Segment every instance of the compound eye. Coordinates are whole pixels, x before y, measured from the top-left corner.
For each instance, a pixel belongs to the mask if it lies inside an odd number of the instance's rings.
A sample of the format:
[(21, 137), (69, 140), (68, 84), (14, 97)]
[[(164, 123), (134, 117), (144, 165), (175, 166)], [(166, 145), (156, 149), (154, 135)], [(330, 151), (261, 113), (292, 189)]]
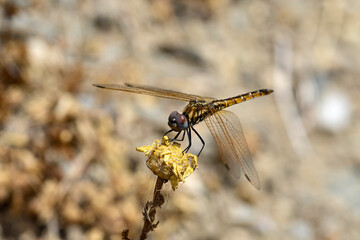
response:
[(185, 115), (180, 113), (176, 111), (174, 111), (169, 115), (168, 124), (170, 127), (172, 129), (178, 132), (184, 130), (188, 128), (188, 121)]
[(176, 111), (173, 111), (169, 116), (168, 122), (172, 124), (176, 124), (177, 120), (177, 115), (180, 114)]
[(188, 128), (188, 121), (185, 115), (183, 114), (178, 113), (176, 116), (176, 120), (177, 126), (179, 130), (184, 130)]

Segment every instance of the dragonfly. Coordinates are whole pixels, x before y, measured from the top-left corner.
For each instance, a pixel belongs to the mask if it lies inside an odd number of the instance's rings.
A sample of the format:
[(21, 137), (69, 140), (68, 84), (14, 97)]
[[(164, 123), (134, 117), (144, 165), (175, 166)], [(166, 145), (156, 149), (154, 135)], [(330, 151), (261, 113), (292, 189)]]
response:
[[(118, 84), (93, 84), (93, 86), (100, 88), (140, 94), (188, 102), (181, 114), (175, 110), (169, 115), (168, 122), (170, 129), (163, 135), (166, 135), (171, 132), (177, 132), (176, 136), (171, 140), (179, 141), (183, 141), (186, 133), (188, 137), (188, 145), (183, 151), (188, 152), (192, 144), (191, 137), (191, 133), (194, 132), (203, 144), (198, 154), (198, 157), (205, 147), (205, 142), (197, 131), (193, 127), (204, 120), (218, 147), (222, 162), (227, 170), (236, 178), (240, 178), (242, 171), (250, 183), (257, 189), (260, 190), (260, 181), (254, 165), (251, 156), (241, 125), (239, 118), (233, 113), (224, 109), (236, 104), (241, 103), (259, 97), (271, 94), (274, 91), (270, 89), (262, 89), (224, 99), (218, 99), (191, 94), (144, 85), (126, 83), (122, 85)], [(183, 133), (181, 139), (177, 138)]]

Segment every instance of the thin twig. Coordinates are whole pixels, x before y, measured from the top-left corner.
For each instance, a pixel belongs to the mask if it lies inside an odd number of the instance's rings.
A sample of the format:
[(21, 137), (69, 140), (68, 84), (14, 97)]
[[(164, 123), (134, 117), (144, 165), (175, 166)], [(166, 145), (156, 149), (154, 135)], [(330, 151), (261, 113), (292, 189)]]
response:
[(123, 230), (122, 235), (122, 240), (131, 240), (128, 238), (129, 230), (130, 229), (125, 229), (127, 230)]
[(151, 202), (147, 202), (144, 208), (143, 216), (144, 218), (144, 223), (142, 231), (140, 238), (140, 240), (143, 240), (147, 238), (147, 234), (151, 231), (153, 231), (157, 226), (159, 222), (154, 223), (155, 219), (156, 211), (156, 207), (161, 207), (161, 206), (164, 202), (164, 198), (162, 194), (161, 195), (161, 191), (164, 181), (162, 178), (158, 177), (155, 186), (154, 192), (153, 199)]
[[(161, 207), (161, 206), (164, 202), (164, 198), (161, 192), (162, 187), (165, 180), (159, 177), (158, 177), (155, 185), (153, 198), (151, 202), (148, 201), (145, 205), (143, 213), (144, 224), (140, 238), (140, 240), (143, 240), (147, 238), (147, 234), (151, 231), (153, 231), (157, 226), (159, 222), (155, 223), (154, 223), (156, 212), (156, 207)], [(129, 232), (128, 228), (122, 232), (122, 239), (125, 240), (130, 240), (128, 237)]]

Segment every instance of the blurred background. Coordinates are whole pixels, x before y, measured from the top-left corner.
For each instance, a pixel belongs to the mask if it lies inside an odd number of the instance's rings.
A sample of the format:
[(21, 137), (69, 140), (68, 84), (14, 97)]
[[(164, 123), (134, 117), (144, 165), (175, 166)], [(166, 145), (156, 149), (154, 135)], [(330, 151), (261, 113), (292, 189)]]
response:
[[(174, 110), (181, 111), (187, 103), (94, 88), (92, 83), (138, 83), (218, 98), (224, 98), (263, 88), (274, 89), (275, 93), (229, 108), (239, 117), (263, 187), (259, 192), (243, 177), (237, 180), (228, 175), (221, 162), (214, 142), (204, 122), (195, 127), (207, 143), (199, 161), (199, 169), (174, 192), (167, 186), (165, 203), (158, 213), (160, 223), (150, 239), (324, 239), (360, 239), (360, 91), (360, 14), (360, 2), (355, 0), (300, 1), (224, 0), (168, 0), (46, 1), (0, 0), (0, 239), (121, 239), (121, 231), (129, 227), (131, 239), (138, 239), (142, 225), (142, 211), (146, 201), (151, 199), (156, 177), (146, 168), (144, 155), (135, 151), (136, 147), (150, 144), (168, 130), (167, 117)], [(202, 144), (195, 139), (191, 152), (197, 153)]]

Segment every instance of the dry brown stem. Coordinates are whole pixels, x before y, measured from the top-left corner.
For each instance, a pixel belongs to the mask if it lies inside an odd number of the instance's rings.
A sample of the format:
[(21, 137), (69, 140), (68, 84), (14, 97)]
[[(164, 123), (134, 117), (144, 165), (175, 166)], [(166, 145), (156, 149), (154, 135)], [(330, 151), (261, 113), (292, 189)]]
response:
[[(145, 205), (143, 213), (143, 217), (144, 223), (142, 230), (141, 237), (140, 235), (140, 240), (143, 240), (147, 238), (147, 234), (151, 231), (153, 231), (157, 226), (159, 222), (154, 223), (156, 214), (156, 208), (161, 206), (164, 202), (164, 198), (161, 192), (162, 187), (165, 181), (165, 180), (159, 177), (158, 176), (155, 186), (154, 193), (152, 201), (148, 201)], [(127, 229), (122, 232), (122, 239), (126, 240), (130, 240), (128, 237), (129, 230)]]

